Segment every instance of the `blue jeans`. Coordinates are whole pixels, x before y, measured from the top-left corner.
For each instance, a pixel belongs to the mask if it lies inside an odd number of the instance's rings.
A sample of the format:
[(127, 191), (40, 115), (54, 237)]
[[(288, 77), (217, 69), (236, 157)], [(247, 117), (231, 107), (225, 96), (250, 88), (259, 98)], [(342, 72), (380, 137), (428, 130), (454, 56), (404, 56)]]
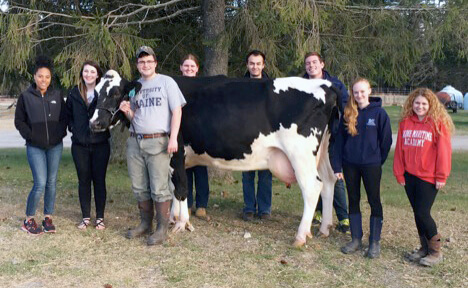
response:
[[(267, 214), (271, 214), (272, 192), (272, 173), (268, 170), (261, 170), (257, 171), (248, 171), (242, 173), (243, 192), (244, 202), (244, 213), (248, 212), (257, 213), (258, 215)], [(258, 180), (257, 195), (255, 195), (255, 173), (258, 172)]]
[(206, 166), (197, 166), (190, 168), (186, 169), (186, 172), (188, 184), (188, 193), (187, 197), (189, 210), (193, 204), (193, 183), (195, 179), (196, 197), (195, 195), (196, 204), (196, 208), (207, 208), (209, 197), (209, 193), (208, 174)]
[(56, 192), (56, 186), (57, 174), (64, 144), (60, 143), (55, 146), (47, 149), (44, 149), (29, 145), (26, 146), (27, 153), (27, 157), (32, 173), (34, 183), (32, 189), (28, 195), (26, 209), (26, 216), (30, 217), (35, 215), (38, 202), (44, 193), (44, 215), (52, 215), (54, 211)]
[[(345, 190), (344, 181), (340, 179), (336, 181), (334, 188), (333, 206), (335, 210), (335, 212), (339, 221), (341, 221), (345, 219), (348, 219), (347, 206), (346, 194)], [(321, 211), (322, 211), (322, 201), (320, 196), (317, 206), (316, 210)]]

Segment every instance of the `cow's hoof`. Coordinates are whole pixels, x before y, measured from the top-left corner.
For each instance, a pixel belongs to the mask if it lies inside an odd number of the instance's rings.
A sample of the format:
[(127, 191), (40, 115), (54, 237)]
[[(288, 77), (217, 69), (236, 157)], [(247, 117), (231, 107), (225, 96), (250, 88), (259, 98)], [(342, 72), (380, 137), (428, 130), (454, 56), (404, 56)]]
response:
[(179, 218), (178, 216), (174, 216), (170, 218), (170, 224), (174, 224), (178, 222)]
[(185, 231), (185, 229), (186, 223), (184, 222), (177, 221), (171, 231), (173, 233), (177, 233)]
[(325, 238), (329, 237), (330, 233), (330, 229), (332, 228), (332, 225), (326, 225), (328, 226), (320, 227), (320, 228), (316, 234), (317, 237)]
[(326, 234), (320, 231), (318, 231), (316, 235), (316, 237), (321, 238), (328, 238), (329, 236), (329, 234)]
[(316, 234), (315, 235), (316, 237), (325, 238), (329, 237), (329, 233), (330, 235), (329, 231), (326, 231), (318, 230)]
[(306, 241), (302, 240), (300, 240), (296, 239), (293, 244), (294, 247), (297, 248), (301, 248), (305, 245)]
[(189, 222), (187, 222), (185, 229), (191, 232), (193, 232), (195, 229), (193, 225)]
[(186, 230), (190, 231), (191, 232), (195, 230), (192, 224), (188, 221), (187, 222), (181, 221), (177, 221), (171, 231), (172, 233), (176, 233), (183, 232)]

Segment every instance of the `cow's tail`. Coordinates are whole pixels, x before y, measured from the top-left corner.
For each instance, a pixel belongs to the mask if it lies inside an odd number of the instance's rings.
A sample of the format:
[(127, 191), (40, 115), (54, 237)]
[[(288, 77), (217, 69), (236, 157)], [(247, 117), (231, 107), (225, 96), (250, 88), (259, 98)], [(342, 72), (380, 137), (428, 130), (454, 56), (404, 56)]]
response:
[(334, 92), (336, 96), (335, 104), (334, 102), (333, 105), (331, 113), (329, 120), (329, 131), (332, 133), (337, 131), (333, 129), (334, 127), (338, 128), (338, 124), (339, 122), (340, 116), (342, 117), (344, 115), (340, 115), (341, 111), (344, 111), (342, 105), (342, 96), (340, 90), (335, 87), (332, 85), (329, 89)]
[(173, 169), (173, 171), (171, 179), (175, 187), (174, 195), (177, 200), (182, 201), (186, 199), (188, 194), (188, 182), (187, 175), (185, 169), (185, 151), (183, 138), (180, 131), (177, 138), (178, 144), (178, 151), (172, 154), (170, 165)]
[(333, 85), (329, 88), (336, 94), (336, 99), (332, 109), (328, 124), (329, 129), (327, 130), (330, 134), (329, 147), (329, 152), (334, 143), (335, 137), (334, 137), (338, 131), (340, 117), (344, 116), (339, 114), (343, 111), (342, 102), (342, 96), (340, 90), (335, 87)]

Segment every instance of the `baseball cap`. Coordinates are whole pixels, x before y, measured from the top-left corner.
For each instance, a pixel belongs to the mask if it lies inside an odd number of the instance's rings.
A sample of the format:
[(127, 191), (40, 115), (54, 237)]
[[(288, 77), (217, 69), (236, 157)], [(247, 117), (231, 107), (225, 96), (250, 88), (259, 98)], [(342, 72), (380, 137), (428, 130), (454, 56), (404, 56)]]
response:
[(139, 58), (141, 53), (145, 53), (149, 55), (152, 55), (155, 59), (156, 61), (156, 56), (152, 48), (148, 46), (141, 46), (138, 50), (136, 54), (136, 58)]

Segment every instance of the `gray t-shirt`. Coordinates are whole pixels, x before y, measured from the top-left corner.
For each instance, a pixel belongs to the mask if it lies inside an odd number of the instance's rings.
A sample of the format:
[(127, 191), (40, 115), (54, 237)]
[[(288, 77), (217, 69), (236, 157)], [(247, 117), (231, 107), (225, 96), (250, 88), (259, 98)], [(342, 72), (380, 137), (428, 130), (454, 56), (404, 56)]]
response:
[(139, 79), (138, 81), (142, 84), (142, 88), (135, 96), (130, 99), (131, 108), (134, 112), (134, 115), (130, 129), (133, 132), (141, 134), (148, 134), (165, 132), (170, 133), (170, 126), (172, 114), (171, 111), (179, 106), (183, 107), (186, 103), (185, 99), (176, 82), (171, 77), (157, 73), (156, 76), (149, 80)]

